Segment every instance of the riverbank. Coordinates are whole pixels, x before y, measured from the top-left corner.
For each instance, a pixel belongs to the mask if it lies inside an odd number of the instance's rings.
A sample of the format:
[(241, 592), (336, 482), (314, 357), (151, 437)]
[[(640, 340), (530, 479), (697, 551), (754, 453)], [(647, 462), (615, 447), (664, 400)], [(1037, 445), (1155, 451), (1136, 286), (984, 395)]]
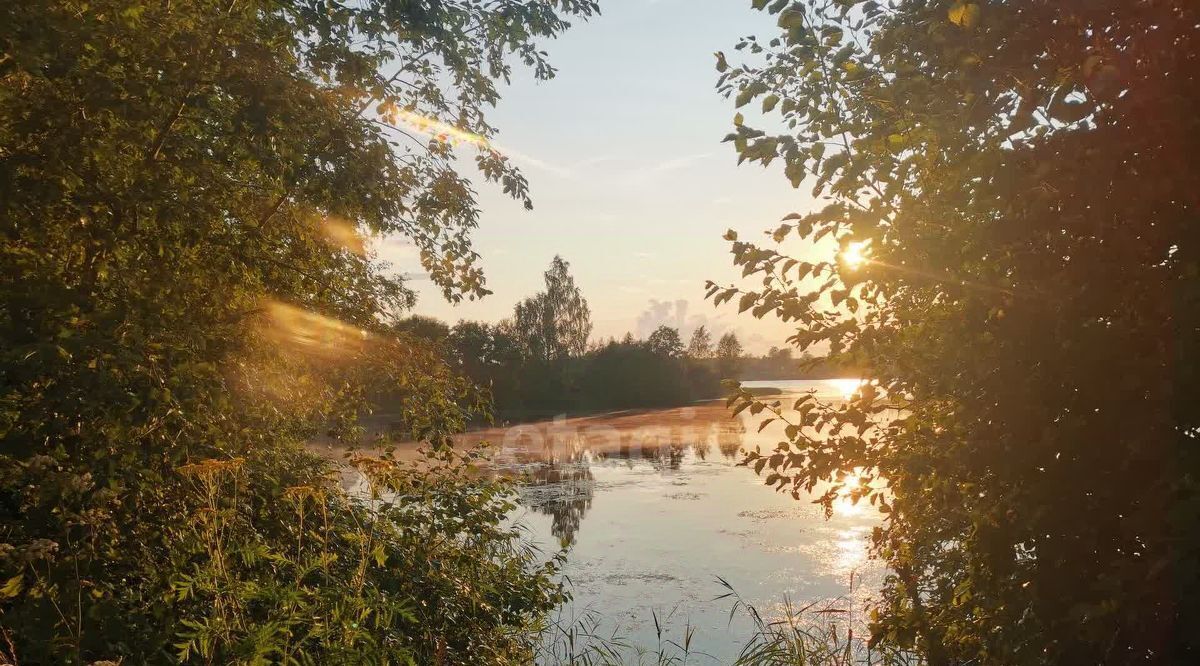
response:
[[(517, 480), (518, 504), (510, 516), (547, 559), (565, 549), (564, 580), (569, 582), (574, 599), (559, 610), (557, 619), (567, 627), (594, 620), (593, 634), (619, 635), (630, 644), (652, 647), (663, 637), (677, 639), (692, 630), (695, 664), (733, 663), (739, 650), (760, 631), (747, 613), (730, 618), (731, 601), (716, 599), (728, 591), (719, 580), (726, 581), (766, 619), (786, 616), (785, 596), (800, 605), (838, 598), (847, 610), (859, 611), (876, 588), (881, 574), (867, 556), (867, 539), (879, 516), (869, 507), (840, 502), (829, 521), (808, 496), (797, 500), (762, 485), (762, 479), (738, 464), (745, 449), (770, 449), (783, 435), (779, 423), (759, 431), (759, 417), (732, 415), (722, 400), (709, 400), (669, 409), (622, 409), (478, 428), (454, 437), (457, 445), (464, 448), (486, 441), (494, 447), (485, 469)], [(779, 382), (751, 382), (751, 389), (779, 392), (813, 391), (825, 399), (838, 399), (845, 390), (837, 381)], [(397, 458), (416, 459), (417, 444), (396, 445)], [(357, 482), (352, 470), (342, 479), (349, 490)], [(345, 451), (329, 448), (324, 453), (336, 458)]]

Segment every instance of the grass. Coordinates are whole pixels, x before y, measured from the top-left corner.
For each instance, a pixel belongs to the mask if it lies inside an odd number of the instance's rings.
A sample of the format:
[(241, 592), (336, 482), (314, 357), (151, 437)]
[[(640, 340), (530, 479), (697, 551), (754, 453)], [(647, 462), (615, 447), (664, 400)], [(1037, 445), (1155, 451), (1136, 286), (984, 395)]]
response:
[(918, 666), (924, 662), (917, 655), (885, 646), (872, 646), (868, 627), (860, 611), (856, 613), (854, 601), (850, 596), (821, 600), (798, 606), (789, 598), (785, 596), (782, 610), (776, 619), (765, 619), (754, 606), (745, 602), (725, 579), (717, 579), (729, 591), (720, 597), (735, 600), (730, 612), (731, 617), (740, 610), (750, 616), (756, 630), (743, 646), (734, 666)]
[(691, 646), (695, 628), (689, 623), (685, 626), (682, 638), (677, 641), (666, 636), (657, 611), (651, 610), (658, 643), (654, 648), (636, 644), (617, 633), (615, 628), (608, 632), (601, 632), (605, 617), (597, 611), (589, 610), (572, 619), (556, 618), (547, 631), (537, 663), (549, 665), (568, 664), (575, 666), (685, 666), (693, 656), (701, 656), (694, 652)]
[[(713, 601), (731, 600), (730, 623), (739, 612), (752, 620), (754, 631), (742, 646), (734, 666), (919, 666), (924, 663), (918, 656), (905, 651), (871, 645), (867, 626), (861, 612), (855, 611), (853, 598), (846, 596), (812, 602), (799, 607), (786, 597), (781, 611), (772, 619), (765, 618), (756, 607), (746, 602), (726, 580), (717, 578), (726, 591)], [(605, 617), (592, 609), (576, 618), (556, 618), (545, 634), (539, 664), (568, 664), (576, 666), (685, 666), (689, 664), (717, 664), (717, 660), (693, 647), (695, 626), (686, 623), (682, 635), (674, 639), (664, 635), (663, 625), (657, 612), (651, 610), (657, 638), (657, 646), (636, 645), (615, 631), (601, 631)]]

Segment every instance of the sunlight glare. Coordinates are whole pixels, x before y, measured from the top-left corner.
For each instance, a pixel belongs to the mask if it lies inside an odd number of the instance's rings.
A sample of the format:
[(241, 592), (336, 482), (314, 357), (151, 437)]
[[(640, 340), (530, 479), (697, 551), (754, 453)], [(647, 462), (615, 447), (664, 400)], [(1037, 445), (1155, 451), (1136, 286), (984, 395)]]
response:
[(868, 255), (867, 241), (856, 241), (848, 244), (840, 254), (841, 262), (848, 268), (852, 270), (857, 269), (870, 262)]
[(867, 528), (859, 526), (843, 530), (838, 533), (835, 543), (837, 550), (834, 566), (836, 571), (843, 574), (855, 571), (867, 561), (868, 553), (868, 539)]
[(858, 379), (832, 379), (827, 381), (841, 394), (843, 399), (848, 400), (852, 399), (866, 380)]
[(853, 502), (850, 496), (850, 490), (855, 487), (861, 485), (861, 476), (856, 472), (852, 472), (845, 475), (843, 479), (845, 486), (840, 493), (838, 499), (835, 500), (833, 505), (834, 513), (840, 516), (847, 517), (865, 515), (867, 508), (866, 502), (861, 501), (857, 503)]

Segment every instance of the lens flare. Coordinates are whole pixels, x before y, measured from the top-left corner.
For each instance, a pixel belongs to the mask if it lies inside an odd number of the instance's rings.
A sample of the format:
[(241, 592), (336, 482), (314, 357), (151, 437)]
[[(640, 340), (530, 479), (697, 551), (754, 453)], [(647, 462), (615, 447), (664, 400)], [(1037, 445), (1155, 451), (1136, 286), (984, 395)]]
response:
[(350, 324), (278, 301), (270, 300), (263, 305), (267, 315), (266, 337), (283, 349), (308, 355), (329, 358), (347, 357), (361, 353), (364, 349), (370, 336), (366, 331)]
[(409, 111), (397, 110), (394, 117), (398, 121), (417, 131), (430, 136), (440, 141), (453, 144), (468, 143), (485, 148), (491, 148), (489, 141), (484, 137), (458, 128), (438, 120)]
[(318, 222), (320, 234), (328, 244), (334, 247), (347, 250), (359, 256), (367, 256), (366, 245), (363, 237), (353, 222), (336, 216), (326, 216)]

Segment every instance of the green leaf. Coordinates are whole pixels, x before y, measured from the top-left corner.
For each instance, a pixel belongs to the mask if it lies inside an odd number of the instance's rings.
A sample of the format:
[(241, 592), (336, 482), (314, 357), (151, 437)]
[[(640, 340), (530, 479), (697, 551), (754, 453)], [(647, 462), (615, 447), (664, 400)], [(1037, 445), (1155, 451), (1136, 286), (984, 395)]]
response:
[(773, 14), (777, 14), (787, 7), (790, 3), (791, 0), (776, 0), (768, 9), (769, 13)]
[(800, 29), (804, 27), (804, 21), (805, 17), (803, 5), (796, 3), (781, 13), (778, 22), (778, 26), (786, 30)]
[(793, 188), (799, 188), (807, 174), (806, 168), (803, 162), (799, 160), (794, 160), (787, 163), (785, 167), (785, 175), (789, 180)]
[(757, 294), (753, 292), (748, 292), (743, 295), (739, 301), (739, 313), (744, 312), (752, 307), (757, 300)]

